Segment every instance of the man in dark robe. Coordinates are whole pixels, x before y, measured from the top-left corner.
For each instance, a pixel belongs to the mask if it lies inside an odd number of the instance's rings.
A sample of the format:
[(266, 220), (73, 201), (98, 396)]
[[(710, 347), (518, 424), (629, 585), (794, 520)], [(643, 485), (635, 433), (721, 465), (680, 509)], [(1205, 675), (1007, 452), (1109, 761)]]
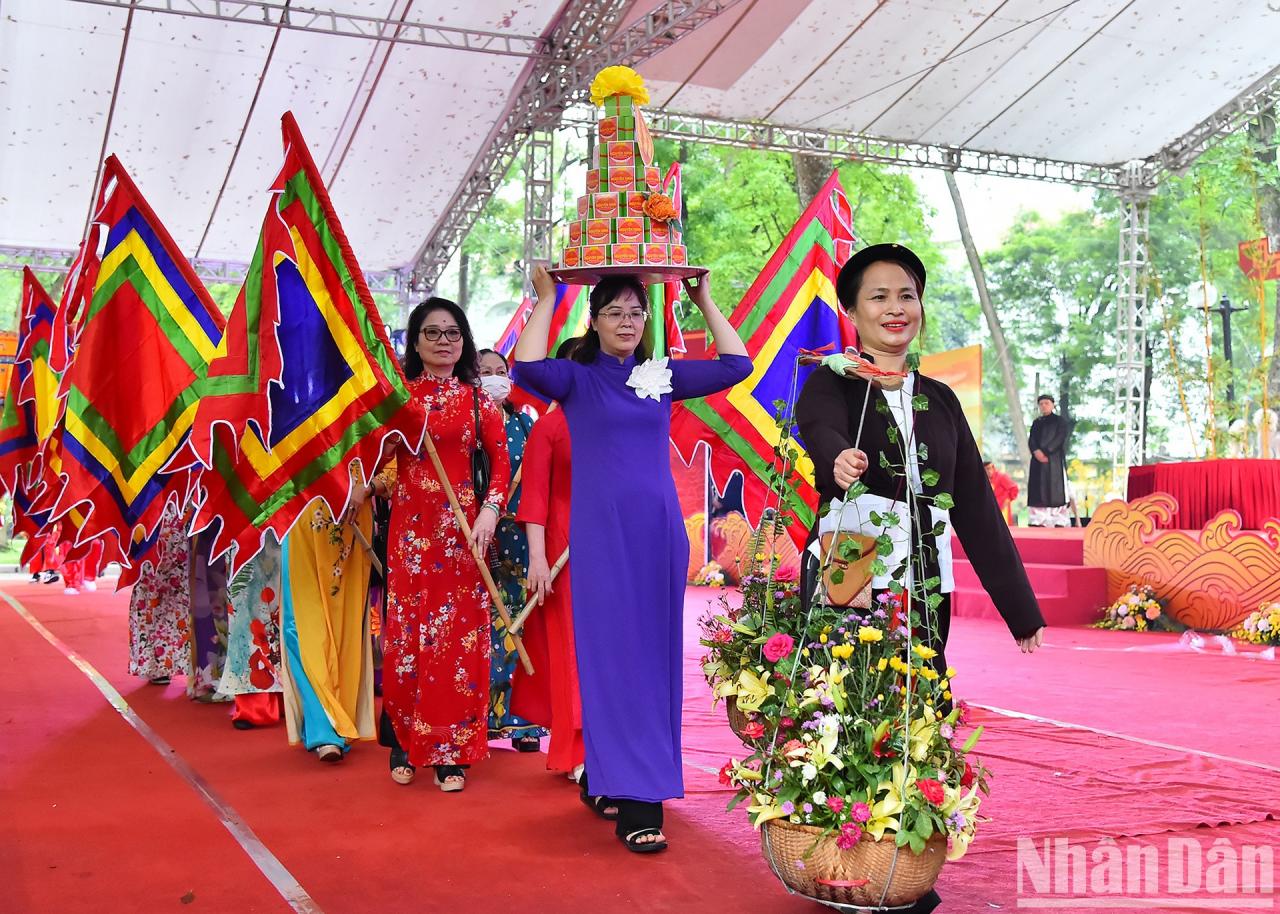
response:
[(1067, 506), (1069, 501), (1066, 490), (1065, 453), (1069, 428), (1066, 420), (1055, 412), (1055, 401), (1050, 395), (1041, 395), (1036, 401), (1041, 415), (1032, 423), (1028, 442), (1032, 455), (1029, 472), (1027, 497), (1030, 526), (1071, 526)]

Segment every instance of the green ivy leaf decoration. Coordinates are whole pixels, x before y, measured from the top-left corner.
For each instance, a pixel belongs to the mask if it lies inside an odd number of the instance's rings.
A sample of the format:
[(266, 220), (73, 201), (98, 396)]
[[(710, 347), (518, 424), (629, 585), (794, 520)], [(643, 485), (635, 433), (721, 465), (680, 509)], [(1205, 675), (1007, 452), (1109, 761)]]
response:
[(891, 426), (887, 428), (886, 432), (889, 442), (896, 444), (899, 440), (899, 434), (896, 426)]
[(939, 493), (934, 499), (934, 503), (936, 507), (942, 510), (949, 510), (954, 507), (954, 499), (949, 493)]
[(886, 417), (891, 416), (891, 411), (886, 401), (882, 399), (878, 399), (875, 404), (875, 408), (876, 412)]
[(930, 487), (936, 486), (940, 480), (940, 474), (937, 470), (931, 469), (927, 469), (922, 472), (921, 477), (923, 484)]
[(905, 367), (907, 371), (913, 372), (919, 370), (920, 362), (921, 358), (919, 352), (911, 352), (907, 355)]
[(857, 480), (848, 490), (848, 494), (851, 499), (856, 499), (868, 493), (869, 489), (861, 480)]
[(887, 457), (882, 451), (879, 458), (879, 464), (881, 468), (886, 469), (890, 469), (892, 465)]
[(882, 576), (888, 573), (888, 566), (882, 559), (878, 558), (871, 564), (871, 572), (873, 576)]
[(928, 460), (929, 451), (927, 445), (923, 443), (920, 443), (917, 449), (918, 461), (923, 462)]

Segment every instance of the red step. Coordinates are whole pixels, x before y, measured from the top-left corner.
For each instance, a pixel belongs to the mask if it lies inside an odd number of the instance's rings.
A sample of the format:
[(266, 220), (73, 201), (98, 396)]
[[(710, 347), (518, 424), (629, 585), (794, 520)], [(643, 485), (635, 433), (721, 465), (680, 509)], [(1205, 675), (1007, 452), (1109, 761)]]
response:
[[(1012, 527), (1010, 531), (1024, 563), (1030, 563), (1083, 566), (1085, 528), (1042, 528)], [(966, 557), (962, 546), (957, 538), (953, 537), (953, 554), (958, 559)]]
[[(1028, 562), (1024, 566), (1048, 625), (1057, 626), (1089, 624), (1096, 621), (1106, 603), (1107, 578), (1105, 569), (1075, 565)], [(955, 590), (952, 595), (952, 616), (958, 618), (1001, 618), (991, 599), (982, 588), (970, 562), (958, 557), (954, 563)]]

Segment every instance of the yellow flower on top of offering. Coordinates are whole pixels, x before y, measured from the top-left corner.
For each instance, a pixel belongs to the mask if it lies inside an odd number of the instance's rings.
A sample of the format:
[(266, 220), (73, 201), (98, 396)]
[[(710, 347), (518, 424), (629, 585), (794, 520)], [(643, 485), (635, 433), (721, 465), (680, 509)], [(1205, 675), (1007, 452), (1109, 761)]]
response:
[(610, 66), (599, 72), (593, 81), (590, 89), (592, 102), (597, 106), (602, 105), (605, 99), (615, 95), (626, 95), (632, 97), (637, 104), (644, 105), (649, 104), (649, 94), (642, 77), (632, 68), (624, 66)]

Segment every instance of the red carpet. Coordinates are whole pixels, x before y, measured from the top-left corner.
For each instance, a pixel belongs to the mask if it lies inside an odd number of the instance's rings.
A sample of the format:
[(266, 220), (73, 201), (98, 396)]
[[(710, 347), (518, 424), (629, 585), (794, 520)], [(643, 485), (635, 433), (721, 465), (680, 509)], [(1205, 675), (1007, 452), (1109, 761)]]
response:
[[(713, 776), (729, 755), (742, 753), (700, 680), (694, 621), (711, 593), (690, 589), (685, 702), (687, 798), (668, 807), (669, 852), (653, 859), (630, 856), (576, 799), (571, 784), (542, 770), (542, 758), (501, 750), (472, 772), (465, 794), (444, 796), (424, 776), (410, 788), (396, 787), (387, 776), (385, 751), (360, 744), (343, 764), (328, 768), (284, 742), (283, 729), (242, 733), (231, 729), (225, 707), (191, 704), (177, 683), (164, 690), (126, 677), (124, 596), (101, 594), (68, 598), (50, 588), (7, 583), (2, 586), (116, 686), (142, 718), (232, 806), (324, 912), (409, 911), (791, 912), (820, 910), (810, 902), (788, 896), (762, 863), (757, 838), (741, 813), (723, 813), (728, 796)], [(977, 619), (957, 621), (950, 656), (961, 671), (958, 690), (971, 701), (1117, 733), (1109, 736), (983, 712), (982, 754), (995, 773), (987, 823), (965, 860), (945, 868), (939, 887), (947, 913), (1014, 907), (1018, 890), (1014, 852), (1017, 836), (1137, 836), (1158, 842), (1175, 833), (1256, 842), (1275, 836), (1276, 823), (1264, 821), (1280, 793), (1280, 770), (1280, 758), (1273, 733), (1278, 708), (1273, 663), (1157, 649), (1169, 639), (1055, 628), (1043, 652), (1023, 658), (997, 624)], [(5, 675), (0, 687), (6, 738), (0, 745), (0, 808), (5, 809), (0, 864), (5, 911), (286, 911), (288, 907), (205, 803), (106, 702), (92, 684), (7, 605), (0, 605)], [(1218, 753), (1238, 761), (1210, 760), (1195, 751)]]

